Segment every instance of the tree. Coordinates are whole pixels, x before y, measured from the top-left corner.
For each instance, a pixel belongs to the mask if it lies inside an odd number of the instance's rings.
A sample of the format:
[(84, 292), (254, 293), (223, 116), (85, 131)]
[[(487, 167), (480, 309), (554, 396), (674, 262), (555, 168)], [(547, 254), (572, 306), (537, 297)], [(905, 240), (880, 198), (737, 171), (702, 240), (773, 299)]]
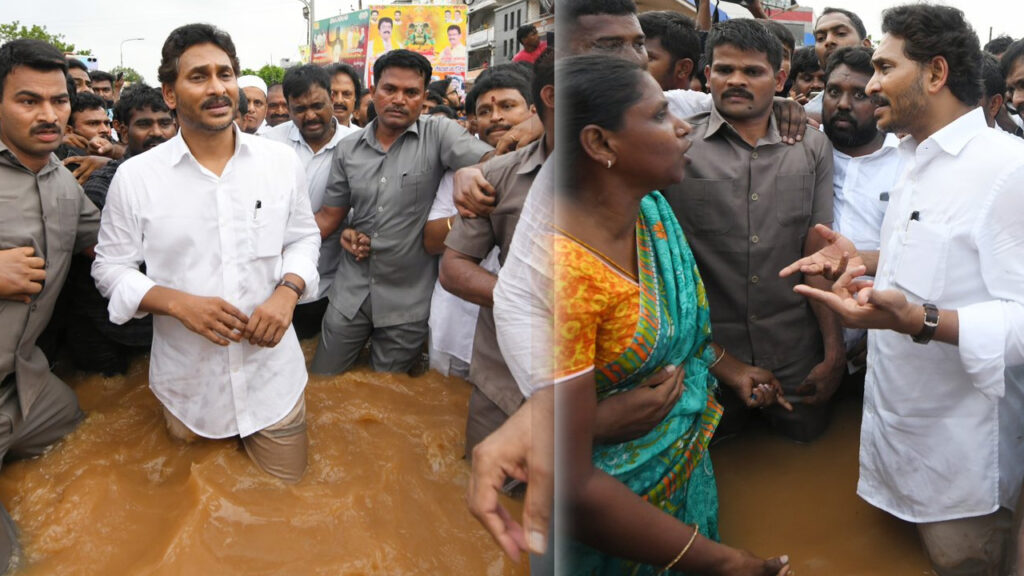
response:
[(259, 70), (256, 74), (265, 81), (268, 86), (281, 83), (285, 74), (285, 69), (279, 66), (270, 65), (268, 64), (259, 69)]
[(145, 83), (145, 79), (136, 71), (130, 67), (114, 66), (109, 72), (115, 76), (120, 72), (123, 72), (125, 81), (130, 84)]
[(240, 76), (253, 75), (257, 75), (257, 71), (250, 68), (243, 68), (240, 73)]
[(11, 40), (22, 38), (28, 38), (42, 40), (51, 44), (64, 53), (69, 54), (92, 55), (92, 50), (77, 50), (74, 44), (66, 42), (62, 34), (51, 34), (44, 26), (34, 25), (30, 28), (20, 24), (20, 20), (5, 24), (0, 24), (0, 45)]

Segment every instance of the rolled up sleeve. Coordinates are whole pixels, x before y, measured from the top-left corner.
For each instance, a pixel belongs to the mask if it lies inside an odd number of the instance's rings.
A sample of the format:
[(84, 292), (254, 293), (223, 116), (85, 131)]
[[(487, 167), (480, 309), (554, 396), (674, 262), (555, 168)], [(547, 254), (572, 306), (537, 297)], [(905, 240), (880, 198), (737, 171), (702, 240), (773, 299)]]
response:
[(314, 300), (318, 294), (319, 278), (317, 267), (321, 242), (320, 233), (313, 215), (308, 195), (305, 174), (297, 159), (294, 164), (295, 174), (295, 184), (291, 192), (290, 208), (287, 226), (285, 230), (282, 267), (282, 276), (289, 273), (294, 274), (302, 278), (305, 284), (304, 292), (300, 302), (308, 302)]
[(155, 283), (138, 269), (144, 260), (141, 227), (136, 215), (138, 211), (125, 192), (126, 186), (123, 178), (115, 177), (109, 191), (106, 204), (102, 213), (95, 259), (91, 271), (100, 293), (109, 300), (108, 307), (109, 318), (112, 323), (120, 325), (134, 318), (144, 317), (147, 313), (138, 311), (143, 298)]
[(1005, 368), (1024, 365), (1024, 260), (1019, 257), (1024, 251), (1024, 166), (1019, 165), (1002, 176), (990, 195), (978, 224), (973, 231), (980, 259), (982, 278), (991, 296), (989, 300), (958, 308), (960, 359), (974, 386), (987, 395), (999, 397), (1004, 394)]

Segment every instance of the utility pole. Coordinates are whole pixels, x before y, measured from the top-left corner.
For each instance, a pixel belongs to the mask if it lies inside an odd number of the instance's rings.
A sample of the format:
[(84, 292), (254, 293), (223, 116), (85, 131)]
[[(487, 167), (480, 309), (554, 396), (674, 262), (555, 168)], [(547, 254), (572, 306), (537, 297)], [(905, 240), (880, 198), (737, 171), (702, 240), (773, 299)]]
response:
[(303, 4), (303, 14), (307, 21), (307, 45), (309, 46), (310, 54), (310, 62), (312, 62), (312, 55), (314, 51), (313, 32), (313, 26), (315, 19), (315, 0), (297, 0)]

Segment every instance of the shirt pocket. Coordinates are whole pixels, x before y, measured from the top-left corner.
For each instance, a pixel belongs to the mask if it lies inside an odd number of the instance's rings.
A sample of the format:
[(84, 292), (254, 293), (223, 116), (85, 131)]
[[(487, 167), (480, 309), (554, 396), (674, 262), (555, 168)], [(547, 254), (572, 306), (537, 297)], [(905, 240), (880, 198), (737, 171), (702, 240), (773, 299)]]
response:
[(432, 203), (436, 192), (438, 182), (432, 179), (433, 171), (428, 169), (420, 172), (406, 172), (401, 175), (401, 206), (398, 213), (416, 217), (427, 214), (429, 207), (428, 203)]
[(255, 257), (260, 258), (278, 257), (283, 253), (284, 235), (289, 215), (288, 206), (282, 202), (264, 202), (257, 211), (257, 215), (250, 231), (250, 237)]
[(74, 249), (78, 225), (80, 201), (76, 198), (57, 197), (59, 231), (58, 232), (59, 244), (61, 249), (71, 251)]
[(736, 221), (737, 203), (740, 198), (735, 179), (690, 179), (684, 191), (677, 197), (681, 199), (682, 211), (676, 215), (681, 221), (686, 223), (686, 230), (698, 235), (709, 236), (726, 234)]
[(903, 244), (894, 275), (894, 283), (904, 290), (925, 301), (933, 302), (939, 299), (943, 293), (950, 239), (949, 233), (943, 227), (936, 224), (924, 224), (917, 220), (911, 220), (903, 239)]
[(777, 175), (775, 192), (776, 202), (776, 212), (779, 223), (785, 226), (799, 225), (804, 228), (810, 228), (810, 219), (812, 208), (812, 199), (814, 183), (813, 175), (808, 174)]

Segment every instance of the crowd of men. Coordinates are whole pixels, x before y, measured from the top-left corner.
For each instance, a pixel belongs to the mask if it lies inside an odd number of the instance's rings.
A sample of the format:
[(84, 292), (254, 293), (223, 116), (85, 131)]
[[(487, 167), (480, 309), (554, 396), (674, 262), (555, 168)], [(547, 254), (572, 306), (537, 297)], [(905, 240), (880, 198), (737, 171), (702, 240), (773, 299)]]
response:
[[(514, 246), (515, 231), (554, 151), (554, 54), (530, 24), (519, 30), (516, 63), (492, 67), (467, 91), (450, 78), (437, 79), (424, 56), (394, 49), (374, 59), (371, 91), (348, 64), (292, 67), (279, 85), (242, 75), (231, 36), (211, 26), (192, 24), (173, 30), (163, 46), (158, 89), (93, 70), (38, 40), (14, 40), (0, 47), (0, 421), (0, 452), (7, 458), (32, 457), (69, 432), (83, 418), (73, 392), (50, 371), (63, 354), (78, 368), (117, 375), (139, 351), (149, 351), (150, 386), (162, 404), (169, 433), (179, 439), (239, 437), (256, 465), (287, 482), (299, 481), (308, 462), (304, 394), (308, 370), (297, 341), (318, 337), (310, 371), (332, 375), (348, 371), (364, 351), (373, 370), (417, 374), (425, 352), (433, 369), (465, 378), (473, 385), (467, 416), (466, 455), (492, 466), (494, 442), (481, 444), (526, 401), (520, 375), (502, 346), (494, 312), (497, 279)], [(866, 388), (859, 493), (868, 502), (918, 525), (939, 574), (972, 573), (1007, 562), (1013, 513), (1024, 472), (1021, 315), (1020, 207), (1024, 167), (1024, 41), (999, 38), (984, 46), (956, 10), (911, 6), (886, 12), (883, 41), (874, 49), (856, 12), (829, 7), (816, 19), (814, 47), (798, 48), (786, 28), (764, 18), (729, 27), (732, 36), (708, 67), (702, 43), (711, 23), (711, 2), (700, 0), (697, 21), (669, 11), (638, 14), (632, 0), (567, 0), (564, 10), (567, 54), (599, 53), (639, 61), (663, 87), (670, 111), (693, 124), (686, 180), (664, 191), (691, 245), (707, 289), (715, 337), (737, 379), (778, 382), (796, 409), (764, 411), (772, 427), (789, 438), (810, 443), (828, 428), (831, 401), (841, 383)], [(599, 443), (636, 438), (658, 424), (671, 407), (667, 387), (643, 386), (602, 403)], [(745, 399), (723, 389), (722, 436), (740, 433), (748, 416)], [(17, 553), (17, 532), (0, 507), (0, 569)]]

